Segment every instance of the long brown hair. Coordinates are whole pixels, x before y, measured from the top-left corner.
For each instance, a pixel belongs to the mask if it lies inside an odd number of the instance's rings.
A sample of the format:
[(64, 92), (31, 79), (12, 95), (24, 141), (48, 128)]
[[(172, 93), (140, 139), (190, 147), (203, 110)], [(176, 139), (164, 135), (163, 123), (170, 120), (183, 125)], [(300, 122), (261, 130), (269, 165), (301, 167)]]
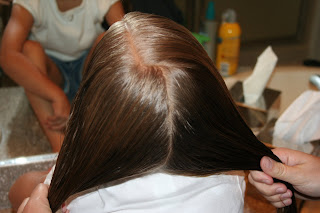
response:
[(49, 199), (52, 210), (56, 211), (69, 196), (96, 186), (118, 180), (127, 179), (154, 172), (163, 172), (174, 174), (193, 176), (204, 176), (232, 170), (261, 170), (259, 162), (262, 156), (266, 155), (280, 161), (266, 146), (257, 139), (240, 115), (227, 89), (223, 80), (204, 50), (188, 30), (172, 21), (162, 17), (134, 12), (127, 14), (123, 20), (112, 25), (96, 48), (84, 74), (82, 83), (73, 104), (65, 138), (57, 161), (49, 192)]

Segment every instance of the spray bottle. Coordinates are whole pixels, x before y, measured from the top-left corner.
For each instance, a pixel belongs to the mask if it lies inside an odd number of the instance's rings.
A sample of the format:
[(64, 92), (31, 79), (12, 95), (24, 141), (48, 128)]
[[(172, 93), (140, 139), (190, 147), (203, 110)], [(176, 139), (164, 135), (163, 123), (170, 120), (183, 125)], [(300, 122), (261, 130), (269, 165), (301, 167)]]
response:
[(215, 59), (216, 46), (217, 34), (217, 30), (218, 24), (215, 19), (215, 6), (214, 1), (209, 1), (207, 8), (206, 14), (206, 18), (204, 22), (204, 28), (205, 34), (209, 37), (209, 41), (206, 42), (204, 46), (204, 47), (207, 52), (209, 57), (214, 61)]
[(240, 26), (236, 21), (236, 14), (234, 10), (228, 9), (223, 13), (222, 18), (222, 22), (219, 28), (218, 37), (216, 64), (217, 68), (223, 76), (228, 76), (233, 75), (237, 71), (239, 58), (240, 48), (240, 40), (241, 30)]

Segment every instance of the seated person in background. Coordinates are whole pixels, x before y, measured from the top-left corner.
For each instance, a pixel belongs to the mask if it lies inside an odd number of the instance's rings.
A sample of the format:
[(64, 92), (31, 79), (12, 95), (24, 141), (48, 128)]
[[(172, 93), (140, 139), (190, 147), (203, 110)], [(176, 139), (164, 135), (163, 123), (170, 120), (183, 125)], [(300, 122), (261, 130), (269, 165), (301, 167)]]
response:
[(0, 53), (0, 64), (6, 74), (25, 89), (26, 94), (37, 117), (51, 145), (54, 152), (59, 152), (64, 135), (63, 133), (70, 111), (70, 104), (78, 88), (80, 81), (84, 64), (87, 56), (91, 47), (100, 39), (103, 32), (101, 25), (102, 20), (105, 19), (110, 25), (122, 18), (124, 14), (121, 2), (116, 0), (33, 0), (14, 0), (10, 19), (5, 29), (2, 41)]
[[(54, 169), (50, 171), (44, 183), (50, 183), (48, 197), (53, 213), (62, 208), (62, 212), (127, 212), (159, 213), (178, 212), (184, 213), (195, 212), (243, 212), (245, 182), (243, 176), (239, 176), (235, 171), (260, 169), (259, 163), (262, 156), (268, 156), (279, 161), (272, 151), (257, 139), (240, 115), (226, 87), (222, 78), (205, 51), (188, 30), (173, 21), (159, 16), (134, 12), (126, 15), (123, 20), (113, 24), (96, 47), (84, 72), (83, 80), (72, 105), (70, 119), (67, 124), (66, 135)], [(284, 209), (294, 209), (294, 204)]]

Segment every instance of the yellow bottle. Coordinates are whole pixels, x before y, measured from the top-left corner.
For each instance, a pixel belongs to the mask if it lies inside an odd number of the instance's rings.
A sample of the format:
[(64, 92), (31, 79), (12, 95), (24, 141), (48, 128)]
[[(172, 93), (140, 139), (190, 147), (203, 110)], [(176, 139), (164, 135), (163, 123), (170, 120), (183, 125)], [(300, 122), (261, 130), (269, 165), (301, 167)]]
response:
[(222, 23), (219, 28), (218, 37), (216, 64), (217, 68), (220, 72), (222, 76), (228, 76), (232, 75), (237, 71), (239, 58), (240, 48), (240, 40), (241, 30), (240, 26), (236, 21), (236, 14), (234, 10), (230, 9), (223, 13), (222, 18)]

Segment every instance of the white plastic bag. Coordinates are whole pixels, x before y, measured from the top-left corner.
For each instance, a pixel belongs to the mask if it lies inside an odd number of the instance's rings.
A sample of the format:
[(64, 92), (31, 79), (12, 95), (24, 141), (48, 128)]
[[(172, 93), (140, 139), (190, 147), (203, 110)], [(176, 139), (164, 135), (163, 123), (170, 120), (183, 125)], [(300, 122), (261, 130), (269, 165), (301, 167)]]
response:
[(277, 147), (285, 147), (293, 149), (302, 151), (308, 153), (312, 153), (313, 146), (309, 142), (320, 139), (320, 91), (311, 91), (311, 90), (303, 93), (296, 99), (280, 117), (277, 121), (275, 125), (273, 136), (273, 145)]

